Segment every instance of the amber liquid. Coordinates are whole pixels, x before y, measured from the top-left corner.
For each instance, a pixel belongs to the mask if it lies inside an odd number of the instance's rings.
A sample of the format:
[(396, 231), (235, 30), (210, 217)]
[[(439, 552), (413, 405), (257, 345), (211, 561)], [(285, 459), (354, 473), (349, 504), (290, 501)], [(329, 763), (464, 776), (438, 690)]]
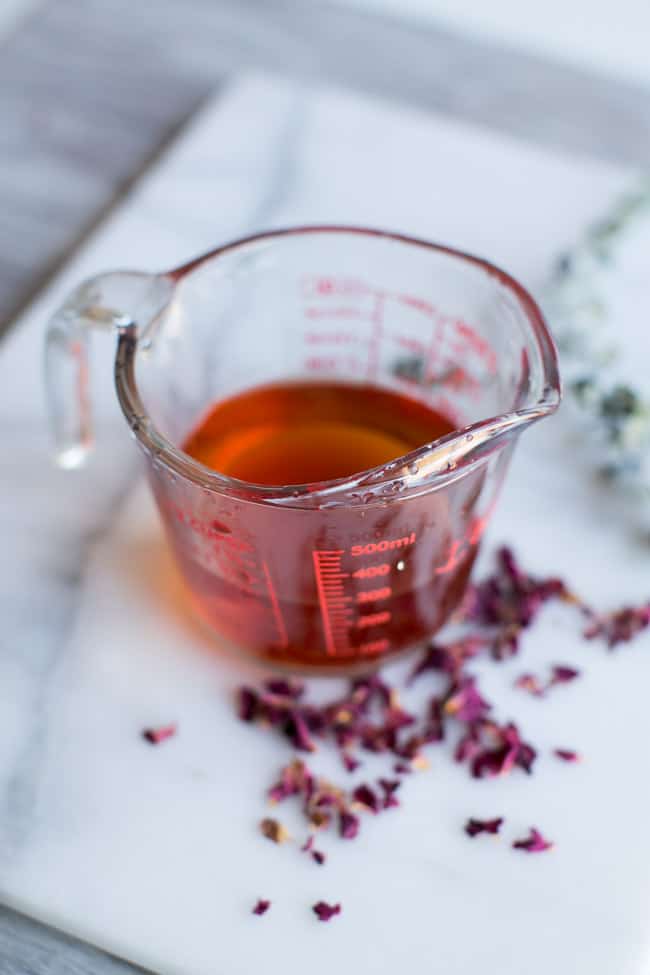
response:
[(338, 383), (303, 382), (255, 388), (216, 404), (183, 446), (186, 453), (212, 469), (235, 478), (262, 485), (295, 485), (347, 477), (398, 458), (418, 447), (452, 432), (454, 428), (447, 418), (421, 402), (378, 387)]
[[(171, 488), (154, 479), (154, 487), (182, 573), (197, 611), (210, 626), (257, 656), (284, 667), (328, 671), (360, 669), (408, 647), (436, 631), (461, 598), (477, 549), (478, 535), (473, 529), (472, 515), (484, 478), (470, 474), (445, 490), (399, 498), (388, 494), (369, 501), (331, 508), (246, 502), (245, 489), (235, 498), (202, 492), (181, 494), (182, 484)], [(184, 443), (186, 453), (213, 470), (256, 485), (303, 485), (350, 476), (391, 461), (454, 430), (449, 419), (422, 402), (379, 387), (339, 383), (296, 382), (255, 388), (214, 404)]]

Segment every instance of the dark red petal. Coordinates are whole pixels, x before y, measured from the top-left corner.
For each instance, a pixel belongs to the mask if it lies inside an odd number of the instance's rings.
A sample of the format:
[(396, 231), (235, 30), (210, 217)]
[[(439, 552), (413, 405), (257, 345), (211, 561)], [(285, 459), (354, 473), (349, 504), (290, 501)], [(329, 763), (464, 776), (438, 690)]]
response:
[(287, 679), (281, 678), (272, 678), (265, 681), (264, 686), (267, 691), (274, 695), (296, 699), (302, 696), (305, 690), (305, 686), (303, 682), (299, 680), (291, 678)]
[(499, 833), (500, 828), (504, 821), (504, 817), (498, 817), (493, 819), (483, 820), (472, 818), (468, 819), (464, 829), (468, 836), (473, 837), (482, 833), (486, 833), (495, 835)]
[(566, 665), (557, 665), (552, 667), (552, 675), (549, 683), (552, 685), (571, 682), (580, 675), (580, 671)]
[(253, 909), (252, 908), (252, 913), (256, 915), (261, 915), (265, 914), (271, 905), (271, 900), (259, 899), (258, 900)]
[(177, 724), (171, 724), (169, 725), (146, 729), (142, 733), (142, 737), (151, 744), (157, 745), (176, 735), (177, 731)]
[(344, 766), (348, 772), (352, 773), (361, 765), (360, 761), (347, 753), (344, 752), (342, 755), (342, 759)]
[(354, 801), (362, 805), (373, 813), (377, 812), (379, 808), (379, 799), (373, 790), (367, 784), (361, 784), (353, 791), (352, 796)]
[(444, 707), (445, 712), (454, 716), (459, 720), (465, 722), (472, 722), (484, 717), (492, 706), (483, 698), (477, 688), (475, 678), (470, 676), (461, 678), (460, 683), (453, 688), (451, 694), (447, 697)]
[(563, 761), (570, 763), (572, 763), (580, 761), (580, 755), (576, 751), (565, 749), (559, 749), (554, 749), (554, 755)]
[(393, 807), (399, 806), (399, 801), (395, 796), (395, 792), (401, 787), (401, 780), (391, 780), (383, 778), (378, 779), (381, 788), (384, 794), (383, 801), (383, 807), (386, 809)]
[(322, 865), (325, 863), (326, 857), (325, 853), (314, 849), (311, 853), (312, 858), (318, 865)]
[(251, 722), (256, 718), (258, 706), (258, 695), (256, 691), (248, 687), (244, 686), (238, 689), (237, 700), (237, 712), (240, 719), (246, 722)]
[(316, 751), (316, 746), (309, 732), (309, 729), (304, 717), (299, 710), (293, 709), (287, 714), (285, 728), (285, 732), (297, 750), (301, 751), (310, 752)]
[(347, 839), (352, 839), (356, 837), (358, 833), (360, 823), (359, 818), (352, 813), (346, 810), (341, 810), (339, 813), (339, 831), (342, 838)]
[(536, 758), (537, 754), (536, 750), (530, 745), (524, 742), (521, 742), (518, 749), (516, 760), (516, 764), (528, 774), (532, 773), (532, 767)]
[(318, 901), (312, 908), (313, 911), (317, 916), (320, 921), (329, 921), (334, 916), (341, 913), (341, 904), (330, 905), (323, 901)]
[(584, 632), (584, 636), (589, 639), (602, 636), (607, 642), (609, 647), (613, 648), (623, 642), (629, 642), (650, 625), (650, 603), (635, 607), (625, 607), (617, 611), (600, 615), (587, 611), (591, 618), (591, 622)]
[(531, 826), (529, 836), (523, 839), (513, 842), (513, 848), (531, 853), (542, 852), (553, 849), (554, 843), (545, 839), (541, 833), (534, 827)]

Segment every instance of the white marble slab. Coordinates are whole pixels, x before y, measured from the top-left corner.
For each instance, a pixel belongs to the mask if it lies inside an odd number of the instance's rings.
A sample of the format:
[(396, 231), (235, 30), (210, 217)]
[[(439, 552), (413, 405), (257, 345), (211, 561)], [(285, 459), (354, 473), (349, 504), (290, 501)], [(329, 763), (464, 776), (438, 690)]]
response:
[[(1, 566), (0, 719), (0, 890), (6, 901), (166, 975), (234, 975), (255, 970), (325, 973), (355, 969), (383, 974), (404, 966), (414, 973), (544, 975), (551, 971), (638, 975), (649, 970), (650, 787), (644, 773), (650, 722), (645, 698), (650, 669), (647, 640), (614, 658), (577, 642), (563, 619), (552, 616), (530, 645), (533, 659), (590, 660), (583, 683), (542, 706), (508, 690), (518, 665), (486, 674), (492, 698), (523, 723), (539, 746), (573, 745), (588, 756), (578, 769), (542, 758), (537, 776), (476, 784), (440, 750), (430, 771), (409, 781), (401, 811), (370, 824), (357, 844), (328, 841), (329, 861), (321, 871), (292, 850), (275, 848), (256, 835), (266, 782), (288, 754), (283, 744), (235, 722), (229, 692), (247, 673), (222, 654), (210, 652), (186, 616), (150, 502), (141, 486), (116, 516), (116, 508), (133, 475), (130, 445), (106, 399), (100, 403), (104, 437), (95, 466), (77, 476), (55, 472), (48, 463), (40, 380), (40, 345), (45, 314), (80, 276), (114, 266), (161, 267), (248, 230), (301, 221), (349, 221), (391, 227), (484, 252), (538, 290), (552, 255), (628, 181), (629, 174), (593, 163), (554, 156), (476, 129), (332, 92), (320, 92), (258, 77), (236, 83), (222, 101), (207, 107), (185, 137), (136, 190), (5, 343), (0, 360), (2, 455), (0, 506), (5, 547)], [(621, 532), (610, 502), (584, 480), (560, 416), (523, 440), (490, 539), (514, 539), (537, 569), (563, 570), (595, 601), (647, 598), (648, 556)], [(535, 822), (558, 842), (553, 855), (534, 858), (515, 855), (505, 843), (470, 843), (459, 829), (467, 815), (504, 814), (518, 835)], [(143, 725), (178, 719), (180, 736), (156, 751), (138, 738)], [(326, 927), (313, 921), (308, 906), (320, 898), (343, 900), (344, 914)], [(271, 896), (275, 906), (263, 920), (249, 916), (256, 896)]]

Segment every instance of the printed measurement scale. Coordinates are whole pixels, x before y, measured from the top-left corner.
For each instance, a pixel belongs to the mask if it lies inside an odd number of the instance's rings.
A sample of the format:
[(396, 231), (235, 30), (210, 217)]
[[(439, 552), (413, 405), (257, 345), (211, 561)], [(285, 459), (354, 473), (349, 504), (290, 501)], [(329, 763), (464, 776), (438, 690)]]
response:
[[(390, 648), (390, 640), (381, 634), (381, 628), (390, 622), (392, 614), (389, 608), (377, 608), (391, 598), (394, 589), (390, 582), (392, 574), (405, 566), (399, 558), (395, 564), (386, 560), (386, 553), (397, 551), (414, 545), (416, 541), (415, 531), (399, 538), (353, 546), (349, 549), (314, 550), (312, 554), (326, 650), (330, 656), (357, 653), (366, 655), (384, 653)], [(350, 638), (353, 633), (365, 634), (369, 630), (374, 638), (353, 644)], [(343, 571), (343, 559), (355, 560), (349, 571)], [(360, 588), (365, 582), (369, 588)]]

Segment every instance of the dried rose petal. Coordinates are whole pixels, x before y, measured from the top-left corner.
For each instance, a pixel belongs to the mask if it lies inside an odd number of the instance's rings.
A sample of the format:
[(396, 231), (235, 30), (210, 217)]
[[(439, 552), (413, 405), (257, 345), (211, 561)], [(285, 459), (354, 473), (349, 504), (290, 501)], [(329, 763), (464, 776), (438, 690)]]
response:
[(344, 766), (348, 772), (352, 773), (361, 765), (360, 761), (347, 753), (344, 752), (342, 755), (342, 759)]
[(287, 715), (284, 730), (296, 749), (300, 751), (312, 752), (316, 751), (316, 746), (310, 734), (308, 726), (304, 716), (298, 709), (291, 709)]
[(157, 745), (176, 735), (177, 731), (177, 724), (171, 724), (169, 725), (146, 729), (142, 733), (142, 737), (151, 744)]
[(291, 678), (272, 678), (265, 681), (264, 686), (267, 691), (274, 695), (295, 699), (299, 698), (304, 694), (305, 686), (303, 682), (299, 680)]
[(462, 669), (466, 661), (476, 656), (485, 645), (486, 641), (485, 637), (477, 635), (472, 635), (446, 645), (432, 644), (419, 661), (406, 682), (411, 683), (422, 674), (428, 671), (444, 672), (453, 675), (458, 674)]
[(491, 641), (490, 648), (490, 652), (493, 659), (497, 661), (504, 661), (514, 656), (519, 652), (520, 636), (522, 628), (519, 624), (505, 624), (494, 635)]
[(295, 795), (302, 795), (308, 799), (312, 796), (315, 786), (315, 780), (313, 775), (302, 760), (296, 759), (282, 769), (280, 778), (268, 791), (269, 799), (273, 802), (278, 802)]
[(455, 716), (459, 720), (465, 722), (472, 722), (484, 717), (492, 706), (482, 697), (476, 686), (476, 679), (472, 677), (464, 677), (453, 689), (451, 693), (447, 698), (444, 707), (445, 713)]
[(650, 603), (637, 607), (625, 607), (620, 610), (601, 615), (590, 613), (592, 620), (588, 627), (584, 630), (584, 637), (588, 639), (603, 637), (611, 649), (623, 642), (629, 642), (650, 625)]
[(571, 763), (579, 762), (581, 758), (578, 752), (571, 750), (558, 748), (553, 750), (553, 754), (564, 762)]
[(531, 853), (541, 852), (553, 849), (554, 843), (546, 840), (543, 836), (535, 827), (531, 827), (529, 837), (513, 842), (512, 846), (516, 849)]
[(414, 771), (411, 763), (402, 762), (396, 762), (393, 766), (394, 773), (399, 775), (410, 774)]
[(347, 839), (353, 839), (357, 836), (360, 824), (359, 818), (346, 809), (339, 812), (339, 831), (342, 838)]
[(535, 674), (525, 673), (519, 676), (515, 681), (515, 687), (525, 691), (534, 696), (543, 696), (545, 689), (538, 677)]
[(312, 908), (313, 911), (317, 916), (320, 921), (329, 921), (334, 916), (341, 913), (341, 905), (338, 903), (334, 905), (330, 905), (323, 901), (318, 901)]
[(328, 827), (331, 821), (332, 817), (326, 810), (309, 808), (307, 811), (307, 816), (312, 826), (317, 829), (324, 829)]
[[(483, 748), (475, 754), (472, 760), (472, 773), (474, 777), (495, 776), (507, 774), (516, 766), (522, 768), (525, 772), (530, 773), (536, 757), (536, 750), (530, 745), (522, 740), (516, 726), (512, 723), (500, 726), (490, 723), (489, 732), (496, 742), (496, 747), (490, 748)], [(479, 733), (486, 729), (480, 728)]]
[(497, 554), (497, 568), (493, 575), (471, 589), (467, 604), (468, 618), (485, 626), (505, 627), (510, 628), (505, 646), (501, 645), (493, 655), (500, 660), (505, 649), (516, 653), (518, 640), (517, 629), (529, 626), (547, 601), (556, 598), (566, 598), (567, 590), (563, 582), (557, 578), (538, 579), (526, 573), (517, 562), (511, 549), (504, 547)]
[(322, 865), (325, 863), (326, 857), (325, 853), (321, 851), (317, 850), (313, 850), (311, 853), (312, 858), (318, 865)]
[(559, 684), (568, 683), (574, 680), (580, 675), (580, 671), (572, 667), (565, 665), (555, 665), (552, 669), (552, 674), (549, 682), (549, 686), (553, 686)]
[(243, 721), (247, 722), (251, 722), (255, 720), (257, 714), (258, 704), (258, 695), (256, 691), (246, 686), (244, 686), (238, 689), (237, 700), (237, 709), (239, 718)]
[(390, 780), (383, 778), (379, 778), (379, 784), (384, 794), (383, 801), (383, 809), (399, 806), (399, 800), (395, 797), (395, 793), (400, 787), (402, 783), (398, 780)]
[(494, 835), (498, 834), (501, 826), (504, 821), (504, 817), (499, 817), (492, 819), (484, 820), (473, 818), (469, 818), (464, 828), (467, 835), (473, 838), (482, 833), (486, 833)]
[(260, 821), (260, 830), (263, 836), (275, 843), (281, 844), (290, 839), (290, 835), (284, 826), (278, 820), (268, 817)]
[(374, 813), (378, 812), (380, 804), (377, 796), (370, 786), (363, 784), (353, 790), (352, 796), (354, 801)]
[(252, 910), (253, 915), (262, 915), (267, 912), (271, 905), (271, 901), (264, 899), (258, 899), (258, 900)]

